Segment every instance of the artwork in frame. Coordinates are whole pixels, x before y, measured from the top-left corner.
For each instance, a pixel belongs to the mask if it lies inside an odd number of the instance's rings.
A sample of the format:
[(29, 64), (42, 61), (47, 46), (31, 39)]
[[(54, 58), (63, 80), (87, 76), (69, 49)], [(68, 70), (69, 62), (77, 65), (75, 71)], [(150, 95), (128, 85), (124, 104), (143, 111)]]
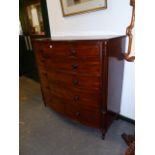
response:
[(107, 0), (60, 0), (62, 8), (63, 16), (68, 16), (78, 14), (84, 13), (92, 11), (98, 11), (96, 10), (106, 9), (107, 7)]

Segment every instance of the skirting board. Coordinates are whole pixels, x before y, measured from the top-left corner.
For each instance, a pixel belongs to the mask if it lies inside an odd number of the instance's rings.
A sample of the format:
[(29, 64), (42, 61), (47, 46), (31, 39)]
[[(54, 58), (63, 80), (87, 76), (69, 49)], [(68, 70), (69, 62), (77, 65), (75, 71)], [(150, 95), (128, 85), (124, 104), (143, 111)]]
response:
[(118, 119), (120, 119), (130, 123), (135, 125), (135, 120), (128, 118), (122, 115), (118, 115)]

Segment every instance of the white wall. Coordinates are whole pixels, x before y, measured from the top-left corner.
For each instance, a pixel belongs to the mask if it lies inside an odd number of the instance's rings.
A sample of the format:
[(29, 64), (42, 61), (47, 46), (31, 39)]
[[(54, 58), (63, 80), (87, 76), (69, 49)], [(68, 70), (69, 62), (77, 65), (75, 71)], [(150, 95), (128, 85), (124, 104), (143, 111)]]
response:
[[(129, 5), (129, 0), (107, 0), (108, 2), (108, 9), (84, 14), (71, 16), (67, 17), (63, 17), (62, 14), (60, 2), (59, 0), (46, 0), (48, 9), (49, 19), (51, 31), (51, 36), (53, 39), (58, 38), (70, 36), (101, 35), (124, 35), (126, 31), (126, 27), (127, 27), (130, 21), (131, 15), (131, 8)], [(134, 63), (127, 63), (126, 61), (125, 65), (124, 78), (123, 84), (122, 103), (121, 110), (121, 114), (127, 117), (134, 119)]]
[(134, 80), (135, 82), (135, 77), (134, 73), (135, 69), (134, 71), (135, 64), (130, 62), (125, 62), (124, 73), (124, 78), (122, 92), (121, 110), (121, 115), (123, 115), (129, 118), (134, 119), (135, 119), (135, 87), (134, 87), (135, 85)]
[(125, 34), (125, 30), (127, 25), (128, 25), (130, 19), (131, 9), (129, 5), (129, 0), (108, 0), (108, 9), (89, 13), (80, 15), (76, 15), (68, 17), (64, 17), (63, 18), (61, 9), (60, 0), (47, 0), (48, 9), (51, 31), (52, 38), (53, 37), (63, 35), (83, 35), (88, 34), (86, 35), (95, 34), (121, 34)]

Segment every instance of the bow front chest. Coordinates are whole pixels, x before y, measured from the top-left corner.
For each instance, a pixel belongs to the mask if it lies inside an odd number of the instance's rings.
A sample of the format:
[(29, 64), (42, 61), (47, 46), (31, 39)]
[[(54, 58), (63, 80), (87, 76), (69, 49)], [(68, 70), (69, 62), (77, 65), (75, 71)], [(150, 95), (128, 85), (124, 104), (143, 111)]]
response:
[(115, 115), (115, 114), (119, 113), (120, 109), (121, 92), (123, 75), (124, 62), (122, 58), (122, 54), (125, 50), (125, 37), (119, 37), (103, 40), (97, 40), (57, 41), (53, 41), (50, 39), (38, 39), (33, 41), (33, 45), (37, 64), (38, 68), (41, 86), (42, 93), (45, 105), (51, 108), (57, 112), (73, 120), (81, 123), (88, 126), (101, 129), (103, 137), (104, 138), (105, 134)]

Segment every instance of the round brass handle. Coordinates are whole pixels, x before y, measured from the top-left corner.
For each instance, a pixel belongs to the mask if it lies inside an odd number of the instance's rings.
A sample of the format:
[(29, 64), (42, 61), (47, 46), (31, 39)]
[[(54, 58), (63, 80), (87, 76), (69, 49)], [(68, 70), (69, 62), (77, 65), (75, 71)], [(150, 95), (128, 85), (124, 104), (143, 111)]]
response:
[(77, 54), (75, 49), (71, 49), (70, 52), (72, 56), (75, 56)]
[(52, 48), (54, 46), (50, 45), (49, 44), (49, 48)]
[(79, 81), (77, 80), (73, 80), (73, 85), (78, 85), (79, 83)]
[(78, 116), (80, 115), (80, 112), (77, 112), (75, 113), (77, 117)]
[(43, 59), (40, 61), (43, 63), (46, 61)]
[(72, 64), (72, 69), (77, 69), (78, 68), (78, 64)]
[(80, 97), (78, 96), (74, 96), (74, 101), (79, 101)]
[(43, 73), (45, 77), (47, 77), (47, 73)]
[(48, 86), (45, 88), (48, 90), (50, 90), (50, 87)]
[(40, 49), (39, 52), (42, 53), (43, 51), (43, 49)]

